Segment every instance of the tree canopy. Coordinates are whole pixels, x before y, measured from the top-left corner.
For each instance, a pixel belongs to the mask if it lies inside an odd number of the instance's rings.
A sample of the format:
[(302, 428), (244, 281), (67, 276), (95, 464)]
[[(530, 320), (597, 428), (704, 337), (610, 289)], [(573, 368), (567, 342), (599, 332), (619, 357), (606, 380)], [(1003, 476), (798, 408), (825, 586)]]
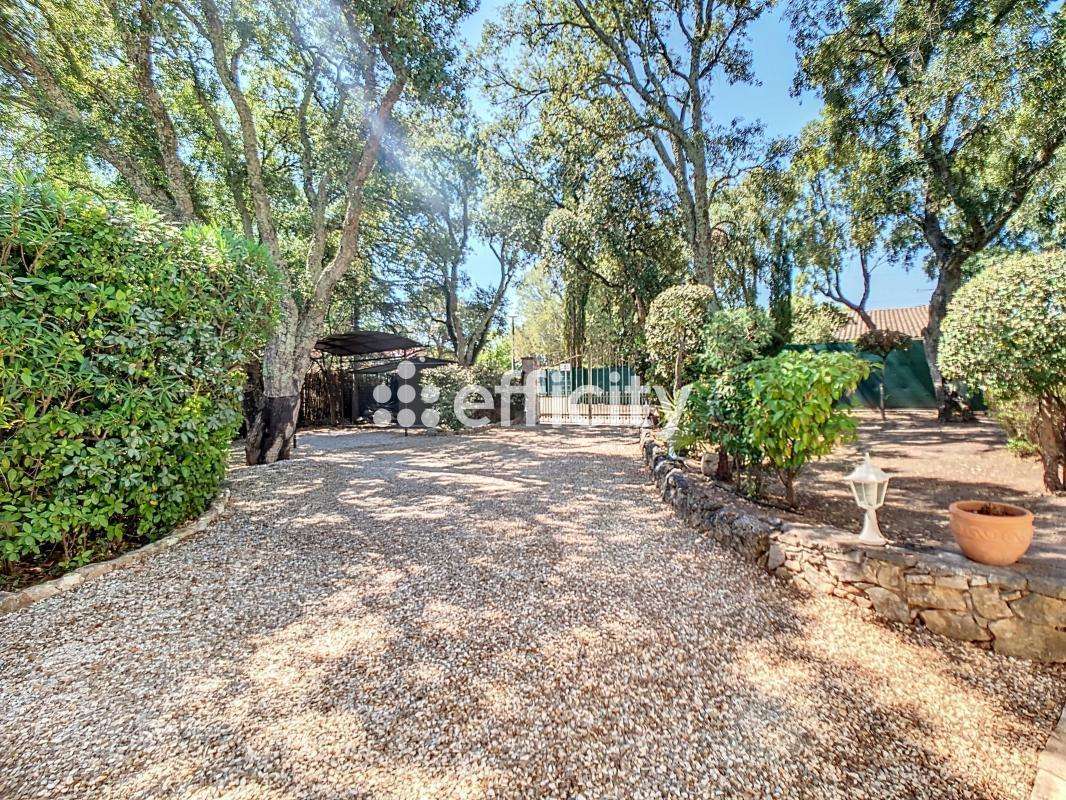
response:
[(899, 249), (913, 248), (927, 256), (926, 263), (936, 281), (925, 338), (927, 355), (939, 396), (944, 396), (937, 361), (941, 321), (963, 278), (963, 263), (1009, 234), (1008, 223), (1046, 179), (1066, 136), (1066, 13), (1061, 4), (1036, 0), (950, 0), (839, 4), (823, 0), (798, 0), (791, 9), (801, 61), (796, 88), (814, 90), (826, 101), (821, 120), (832, 148), (854, 149), (868, 177), (869, 192), (889, 202), (885, 211), (902, 228)]

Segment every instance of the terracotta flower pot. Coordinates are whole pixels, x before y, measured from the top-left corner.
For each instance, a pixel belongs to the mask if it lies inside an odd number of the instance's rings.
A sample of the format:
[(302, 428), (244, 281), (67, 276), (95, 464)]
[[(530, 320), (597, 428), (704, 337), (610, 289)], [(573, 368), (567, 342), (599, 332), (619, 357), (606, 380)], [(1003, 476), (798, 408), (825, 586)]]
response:
[(1005, 503), (981, 501), (958, 501), (949, 506), (951, 531), (964, 555), (972, 560), (989, 565), (1004, 566), (1016, 562), (1029, 548), (1033, 535), (1033, 513), (1023, 508)]

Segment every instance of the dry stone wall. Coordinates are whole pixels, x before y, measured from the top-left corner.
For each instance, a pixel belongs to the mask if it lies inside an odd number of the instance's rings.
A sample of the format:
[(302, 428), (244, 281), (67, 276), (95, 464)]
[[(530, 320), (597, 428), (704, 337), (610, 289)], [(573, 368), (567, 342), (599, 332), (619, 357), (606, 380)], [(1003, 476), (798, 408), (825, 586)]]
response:
[(892, 546), (871, 548), (858, 545), (856, 535), (828, 526), (786, 522), (745, 501), (701, 475), (686, 470), (682, 462), (669, 458), (664, 446), (649, 436), (642, 441), (643, 457), (662, 496), (685, 522), (763, 567), (766, 571), (809, 591), (830, 594), (870, 610), (884, 619), (906, 624), (922, 624), (934, 632), (1012, 656), (1050, 662), (1066, 662), (1066, 580), (1028, 575), (1019, 569), (985, 566), (948, 551), (927, 552)]

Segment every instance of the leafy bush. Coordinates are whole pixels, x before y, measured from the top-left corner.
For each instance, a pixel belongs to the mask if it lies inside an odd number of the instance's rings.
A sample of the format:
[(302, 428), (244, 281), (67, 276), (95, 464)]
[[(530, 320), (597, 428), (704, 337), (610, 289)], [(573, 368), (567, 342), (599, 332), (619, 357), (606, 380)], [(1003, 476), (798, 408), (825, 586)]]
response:
[(938, 357), (940, 367), (946, 379), (971, 381), (1002, 401), (1029, 403), (1036, 409), (1035, 434), (1043, 463), (1045, 487), (1055, 492), (1065, 489), (1063, 471), (1066, 467), (1066, 251), (1060, 250), (1009, 256), (985, 268), (957, 292), (944, 319)]
[(500, 374), (512, 368), (512, 342), (509, 336), (502, 334), (494, 334), (485, 344), (478, 355), (474, 365), (475, 369), (481, 368)]
[(715, 374), (753, 360), (765, 352), (773, 343), (774, 323), (763, 310), (743, 307), (717, 311), (711, 317), (703, 332), (704, 347), (700, 362), (702, 373), (706, 376)]
[[(475, 383), (488, 389), (492, 392), (496, 409), (493, 414), (493, 419), (498, 420), (502, 403), (502, 397), (497, 388), (504, 384), (504, 375), (512, 371), (509, 362), (501, 367), (498, 363), (483, 363), (479, 361), (472, 367), (472, 374)], [(521, 378), (517, 375), (507, 382), (513, 387), (509, 402), (510, 408), (510, 418), (512, 424), (521, 423), (524, 418), (525, 410), (525, 395), (521, 392), (522, 384)]]
[(760, 453), (767, 466), (776, 472), (785, 488), (786, 502), (795, 507), (794, 480), (805, 464), (830, 452), (840, 442), (848, 440), (854, 433), (855, 424), (847, 409), (837, 405), (839, 400), (869, 374), (870, 366), (863, 360), (847, 353), (787, 352), (755, 362), (750, 367), (749, 390), (751, 394), (745, 417), (751, 447)]
[(791, 342), (798, 344), (820, 344), (834, 341), (838, 331), (848, 323), (850, 319), (847, 313), (837, 306), (824, 302), (820, 302), (807, 295), (801, 294), (793, 294), (791, 300)]
[(152, 539), (205, 508), (223, 480), (227, 450), (241, 422), (242, 367), (270, 327), (276, 282), (265, 252), (258, 246), (203, 227), (179, 232), (144, 208), (104, 204), (88, 196), (23, 181), (0, 192), (0, 287), (0, 556), (6, 564), (31, 558), (77, 564), (112, 551), (125, 538)]
[[(419, 374), (422, 387), (431, 386), (439, 390), (439, 399), (430, 405), (438, 411), (440, 418), (439, 427), (449, 430), (458, 430), (463, 427), (454, 410), (454, 398), (465, 386), (478, 384), (474, 371), (469, 367), (453, 364), (424, 370)], [(472, 417), (483, 416), (484, 412), (467, 414)]]
[(985, 398), (990, 412), (1008, 436), (1008, 450), (1020, 456), (1039, 456), (1039, 449), (1036, 443), (1038, 435), (1038, 405), (1033, 399), (1022, 396), (1008, 397), (1001, 397), (994, 393), (986, 392)]
[(652, 371), (651, 378), (676, 388), (690, 377), (691, 368), (695, 365), (701, 343), (703, 331), (714, 309), (715, 299), (713, 291), (707, 286), (693, 284), (671, 287), (659, 294), (650, 304), (645, 326), (645, 334)]
[(753, 446), (747, 421), (747, 414), (750, 398), (748, 367), (744, 365), (707, 378), (694, 382), (678, 428), (675, 444), (677, 449), (688, 452), (701, 447), (717, 446), (721, 452), (717, 477), (724, 479), (731, 477), (730, 462), (739, 469), (741, 476), (753, 477), (761, 461), (760, 452)]
[(874, 355), (883, 360), (896, 350), (904, 349), (908, 347), (910, 339), (907, 335), (898, 331), (879, 329), (867, 331), (856, 338), (855, 345), (857, 350)]

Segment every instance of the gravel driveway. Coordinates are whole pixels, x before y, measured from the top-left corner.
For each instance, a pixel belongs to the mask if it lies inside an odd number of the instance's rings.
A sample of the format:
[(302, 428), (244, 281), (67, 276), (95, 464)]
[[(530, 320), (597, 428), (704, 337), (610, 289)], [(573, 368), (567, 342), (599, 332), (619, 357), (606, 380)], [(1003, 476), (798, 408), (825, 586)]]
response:
[(680, 526), (645, 482), (633, 433), (513, 429), (452, 437), (366, 438), (315, 450), (308, 436), (294, 462), (233, 472), (234, 501), (226, 518), (200, 537), (157, 558), (0, 619), (0, 798), (209, 798), (642, 797), (909, 798), (1028, 797), (1037, 757), (1066, 698), (1065, 671), (996, 656), (919, 631), (877, 624), (846, 603), (802, 596)]

